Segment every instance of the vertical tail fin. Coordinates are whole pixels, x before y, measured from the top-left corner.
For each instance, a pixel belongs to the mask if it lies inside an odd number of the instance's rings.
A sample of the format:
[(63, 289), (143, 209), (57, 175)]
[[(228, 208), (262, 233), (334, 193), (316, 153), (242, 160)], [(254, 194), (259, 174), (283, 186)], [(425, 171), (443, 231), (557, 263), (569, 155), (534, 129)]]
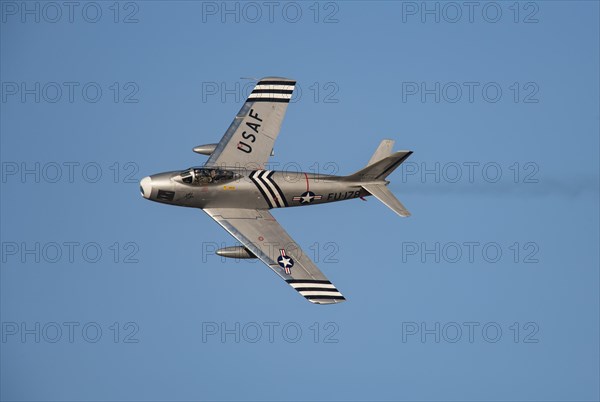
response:
[(346, 180), (367, 182), (372, 181), (383, 180), (391, 173), (412, 154), (412, 151), (400, 151), (392, 153), (387, 148), (387, 143), (384, 147), (384, 142), (382, 142), (371, 159), (366, 167), (350, 175), (345, 177)]
[(400, 151), (392, 153), (392, 148), (394, 144), (394, 140), (383, 140), (369, 161), (366, 167), (358, 171), (351, 175), (344, 177), (344, 180), (361, 182), (361, 187), (367, 192), (372, 195), (402, 217), (409, 217), (411, 214), (386, 186), (389, 182), (385, 181), (386, 177), (390, 174), (406, 160), (412, 153), (412, 151)]
[(391, 155), (392, 151), (395, 141), (388, 139), (383, 139), (380, 144), (371, 158), (367, 164), (369, 166)]

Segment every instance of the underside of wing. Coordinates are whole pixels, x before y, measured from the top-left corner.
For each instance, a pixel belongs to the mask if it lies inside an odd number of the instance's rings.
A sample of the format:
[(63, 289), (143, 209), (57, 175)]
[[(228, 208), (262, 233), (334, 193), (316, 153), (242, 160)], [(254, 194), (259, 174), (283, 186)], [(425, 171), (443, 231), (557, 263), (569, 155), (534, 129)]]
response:
[(309, 301), (316, 304), (329, 304), (343, 302), (345, 298), (292, 239), (283, 228), (268, 211), (251, 209), (220, 209), (212, 208), (203, 210), (280, 277)]
[(289, 103), (295, 87), (296, 82), (290, 79), (278, 77), (267, 77), (259, 81), (209, 158), (205, 165), (211, 167), (232, 167), (245, 168), (249, 170), (263, 169), (271, 154)]

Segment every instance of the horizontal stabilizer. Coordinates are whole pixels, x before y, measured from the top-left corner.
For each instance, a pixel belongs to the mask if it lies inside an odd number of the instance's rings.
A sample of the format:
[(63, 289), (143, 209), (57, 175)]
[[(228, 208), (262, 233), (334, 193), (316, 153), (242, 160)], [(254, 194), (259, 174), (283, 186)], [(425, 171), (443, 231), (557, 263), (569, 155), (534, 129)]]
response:
[(368, 184), (362, 185), (363, 188), (380, 201), (395, 212), (402, 217), (407, 217), (411, 215), (410, 213), (404, 206), (383, 183), (381, 184)]

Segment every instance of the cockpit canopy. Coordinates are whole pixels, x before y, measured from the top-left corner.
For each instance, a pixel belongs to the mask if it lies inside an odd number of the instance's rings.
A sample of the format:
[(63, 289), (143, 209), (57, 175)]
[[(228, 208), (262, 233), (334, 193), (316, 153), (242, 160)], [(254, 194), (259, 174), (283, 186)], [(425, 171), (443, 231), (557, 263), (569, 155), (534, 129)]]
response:
[(180, 173), (181, 181), (187, 184), (200, 184), (221, 183), (233, 180), (239, 175), (231, 171), (213, 168), (190, 168)]

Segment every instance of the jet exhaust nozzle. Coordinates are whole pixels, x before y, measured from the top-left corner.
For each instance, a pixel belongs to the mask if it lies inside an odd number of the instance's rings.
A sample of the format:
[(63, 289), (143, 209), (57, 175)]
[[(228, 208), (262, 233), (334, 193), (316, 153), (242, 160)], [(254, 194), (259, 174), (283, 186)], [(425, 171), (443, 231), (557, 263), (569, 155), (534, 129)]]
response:
[(231, 246), (229, 247), (225, 247), (218, 250), (216, 252), (217, 255), (228, 258), (247, 259), (251, 259), (258, 258), (249, 250), (243, 246)]
[(193, 150), (196, 153), (210, 156), (214, 151), (218, 144), (204, 144), (206, 145), (202, 145), (194, 147)]

